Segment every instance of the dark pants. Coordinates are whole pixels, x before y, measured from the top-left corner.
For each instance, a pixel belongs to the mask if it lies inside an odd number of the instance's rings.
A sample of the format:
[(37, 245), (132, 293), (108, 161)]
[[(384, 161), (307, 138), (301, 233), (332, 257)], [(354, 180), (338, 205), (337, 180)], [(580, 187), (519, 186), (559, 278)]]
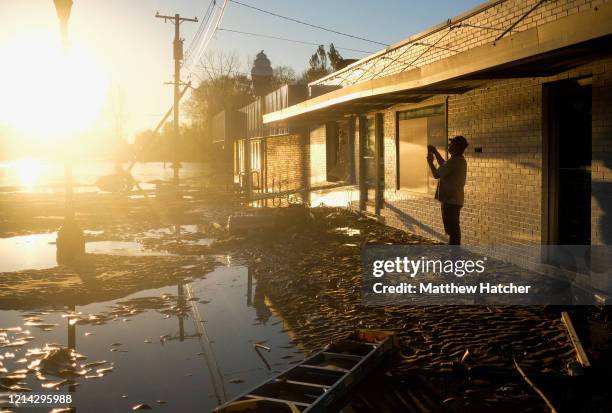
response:
[(460, 245), (461, 240), (460, 219), (460, 211), (462, 207), (461, 205), (456, 205), (452, 204), (442, 203), (441, 206), (442, 218), (445, 232), (449, 235), (449, 245)]

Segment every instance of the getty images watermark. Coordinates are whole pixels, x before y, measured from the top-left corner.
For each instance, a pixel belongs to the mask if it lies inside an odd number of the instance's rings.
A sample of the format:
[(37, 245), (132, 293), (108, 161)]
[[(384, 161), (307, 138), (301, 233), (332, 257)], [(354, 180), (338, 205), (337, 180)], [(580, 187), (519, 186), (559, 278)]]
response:
[(518, 305), (599, 305), (612, 303), (612, 252), (609, 246), (534, 246), (518, 251), (501, 247), (464, 247), (441, 245), (410, 245), (404, 246), (372, 245), (363, 247), (362, 255), (363, 269), (362, 298), (363, 304), (382, 305), (436, 305), (440, 304), (483, 305), (507, 304)]

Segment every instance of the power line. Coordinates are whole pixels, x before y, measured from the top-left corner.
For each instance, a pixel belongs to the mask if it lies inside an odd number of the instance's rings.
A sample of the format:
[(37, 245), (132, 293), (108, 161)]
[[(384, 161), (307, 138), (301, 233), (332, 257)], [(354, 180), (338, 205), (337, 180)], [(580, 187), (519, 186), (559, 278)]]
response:
[(208, 45), (212, 39), (218, 28), (224, 15), (226, 9), (229, 2), (229, 0), (224, 0), (223, 4), (220, 11), (214, 24), (214, 29), (209, 34), (210, 28), (211, 30), (212, 25), (208, 27), (204, 35), (204, 42), (200, 46), (194, 56), (195, 56), (191, 61), (197, 61), (202, 54), (206, 49)]
[[(202, 46), (205, 41), (206, 43), (206, 38), (212, 24), (212, 18), (213, 18), (216, 6), (216, 0), (212, 0), (208, 7), (202, 20), (202, 24), (200, 25), (196, 34), (192, 42), (189, 46), (184, 64), (185, 68), (189, 68), (199, 57)], [(196, 59), (193, 57), (196, 56)]]
[(237, 0), (228, 0), (233, 3), (252, 9), (280, 18), (297, 23), (311, 27), (330, 32), (344, 36), (380, 45), (385, 46), (385, 47), (390, 45), (384, 43), (353, 35), (341, 32), (331, 29), (313, 24), (302, 21), (297, 19), (285, 16), (266, 10), (247, 4), (241, 2)]
[(216, 3), (216, 0), (211, 0), (211, 1), (206, 9), (203, 13), (203, 17), (199, 26), (196, 32), (187, 49), (187, 53), (189, 53), (193, 50), (197, 43), (199, 43), (201, 35), (207, 25), (212, 10)]
[[(320, 43), (309, 42), (281, 37), (263, 34), (248, 32), (231, 29), (222, 28), (218, 28), (219, 31), (224, 31), (253, 36), (273, 39), (309, 45), (319, 46)], [(374, 53), (373, 52), (343, 47), (335, 46), (336, 49), (338, 49), (351, 51), (368, 54)]]
[(211, 0), (211, 1), (206, 9), (203, 14), (203, 17), (199, 26), (185, 53), (187, 57), (187, 61), (191, 55), (196, 47), (200, 43), (202, 34), (207, 26), (213, 10), (216, 4), (216, 0)]

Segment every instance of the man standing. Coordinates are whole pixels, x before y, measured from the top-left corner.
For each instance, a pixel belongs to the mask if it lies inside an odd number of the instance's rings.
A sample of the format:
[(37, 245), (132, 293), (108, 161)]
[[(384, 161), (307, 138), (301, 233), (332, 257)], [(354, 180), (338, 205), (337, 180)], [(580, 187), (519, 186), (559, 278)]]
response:
[[(448, 150), (451, 155), (449, 160), (445, 161), (436, 148), (430, 145), (428, 147), (427, 161), (431, 170), (432, 174), (435, 179), (439, 179), (435, 197), (441, 204), (442, 219), (445, 231), (449, 237), (449, 245), (460, 245), (461, 240), (460, 219), (460, 211), (464, 202), (464, 188), (466, 180), (467, 170), (467, 164), (463, 154), (468, 145), (467, 140), (462, 136), (456, 136), (450, 139)], [(438, 168), (434, 164), (434, 155), (438, 164)]]

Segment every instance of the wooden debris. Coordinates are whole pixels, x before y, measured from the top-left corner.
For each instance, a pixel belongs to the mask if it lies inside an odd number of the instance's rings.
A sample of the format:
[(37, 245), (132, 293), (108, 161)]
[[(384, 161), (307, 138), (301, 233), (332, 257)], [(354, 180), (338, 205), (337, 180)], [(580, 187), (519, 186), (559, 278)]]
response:
[(589, 359), (575, 330), (570, 317), (568, 313), (564, 311), (561, 316), (561, 318), (567, 329), (572, 343), (575, 349), (577, 355), (577, 359), (584, 368), (591, 366)]
[(557, 413), (557, 410), (551, 402), (541, 390), (532, 382), (519, 365), (515, 359), (513, 359), (515, 367), (519, 373), (525, 381), (543, 400), (550, 409), (552, 413)]

